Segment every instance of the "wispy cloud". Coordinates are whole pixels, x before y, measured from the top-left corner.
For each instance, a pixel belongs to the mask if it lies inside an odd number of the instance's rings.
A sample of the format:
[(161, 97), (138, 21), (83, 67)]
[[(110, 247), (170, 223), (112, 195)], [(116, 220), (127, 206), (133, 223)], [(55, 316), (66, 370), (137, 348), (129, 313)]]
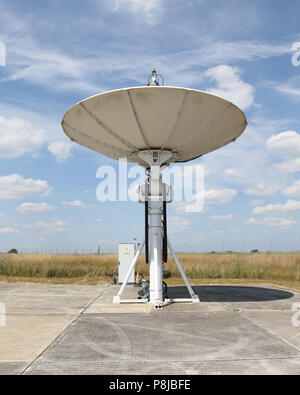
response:
[(286, 203), (282, 204), (270, 204), (263, 206), (254, 208), (252, 211), (252, 214), (260, 215), (261, 214), (266, 214), (276, 212), (287, 212), (300, 211), (300, 201), (292, 200), (288, 200)]
[(162, 0), (146, 0), (148, 1), (142, 0), (115, 0), (115, 6), (113, 9), (114, 12), (124, 11), (131, 12), (135, 14), (139, 14), (141, 13), (145, 15), (147, 20), (149, 24), (154, 24), (162, 12), (163, 2)]
[(300, 135), (295, 131), (285, 131), (278, 134), (271, 136), (267, 141), (267, 148), (272, 151), (277, 153), (285, 157), (296, 157), (296, 158), (300, 156)]
[(20, 233), (20, 231), (18, 229), (10, 227), (3, 227), (5, 228), (0, 228), (0, 234), (7, 234)]
[(42, 233), (62, 232), (66, 231), (66, 227), (67, 225), (65, 221), (44, 222), (41, 221), (42, 222), (38, 222), (31, 225), (23, 225), (23, 228), (26, 229), (39, 229), (43, 232)]
[(178, 216), (171, 216), (169, 219), (168, 224), (170, 233), (174, 234), (175, 233), (180, 233), (187, 229), (190, 223), (190, 221), (185, 218)]
[(45, 202), (39, 203), (35, 203), (28, 202), (20, 204), (17, 208), (16, 206), (16, 211), (20, 212), (21, 213), (34, 213), (41, 214), (53, 211), (54, 210), (52, 206)]
[(61, 204), (65, 206), (75, 207), (79, 207), (83, 208), (86, 207), (86, 204), (79, 200), (76, 200), (72, 201), (63, 201)]
[[(148, 41), (141, 31), (138, 36), (135, 31), (126, 25), (126, 29), (121, 31), (119, 35), (119, 42), (120, 50), (115, 50), (114, 34), (110, 33), (107, 39), (112, 41), (112, 46), (106, 45), (99, 51), (93, 41), (90, 45), (80, 40), (76, 46), (60, 47), (59, 42), (47, 40), (47, 45), (38, 38), (39, 32), (28, 15), (24, 18), (13, 12), (11, 8), (0, 5), (0, 11), (3, 16), (2, 27), (2, 35), (7, 43), (9, 62), (4, 80), (9, 81), (24, 80), (51, 90), (84, 92), (90, 94), (109, 89), (117, 78), (120, 81), (131, 81), (136, 84), (145, 84), (147, 75), (153, 66), (159, 68), (167, 77), (167, 83), (171, 85), (184, 85), (188, 86), (199, 85), (203, 79), (202, 71), (204, 67), (210, 67), (222, 64), (232, 64), (238, 61), (254, 61), (258, 59), (266, 59), (290, 53), (290, 44), (277, 44), (255, 41), (230, 41), (222, 40), (214, 35), (204, 37), (189, 49), (188, 40), (183, 39), (185, 49), (164, 49), (164, 51), (149, 51), (148, 46), (143, 44)], [(119, 0), (114, 6), (115, 12), (126, 11), (136, 13), (143, 13), (150, 21), (162, 11), (163, 4), (162, 0)], [(84, 24), (94, 26), (93, 34), (99, 34), (95, 20), (100, 16), (88, 17), (85, 22), (80, 19), (68, 27), (74, 30), (75, 36), (79, 25), (82, 29)], [(138, 45), (131, 45), (131, 35), (135, 36)]]
[(227, 215), (214, 215), (210, 217), (213, 220), (217, 221), (221, 221), (231, 219), (233, 218), (233, 215), (231, 214)]
[(0, 199), (18, 199), (26, 197), (36, 193), (37, 194), (48, 195), (52, 190), (47, 181), (43, 180), (26, 179), (22, 176), (17, 174), (10, 174), (12, 175), (4, 176), (0, 177)]
[(271, 227), (276, 227), (284, 229), (284, 228), (288, 228), (296, 224), (296, 221), (292, 219), (281, 218), (273, 217), (267, 217), (261, 220), (257, 220), (256, 218), (251, 218), (250, 217), (246, 224), (255, 225), (265, 225)]
[(40, 149), (48, 140), (47, 136), (44, 130), (40, 129), (36, 129), (31, 123), (20, 118), (10, 118), (10, 119), (0, 116), (0, 158), (14, 158), (19, 157), (27, 153), (33, 152)]
[(71, 152), (72, 146), (73, 148), (75, 144), (69, 141), (60, 140), (58, 141), (52, 141), (48, 146), (48, 151), (54, 156), (56, 161), (59, 163), (64, 163), (67, 159), (71, 157)]
[(217, 87), (208, 89), (209, 92), (233, 102), (235, 104), (239, 106), (243, 109), (247, 108), (254, 104), (254, 97), (255, 91), (254, 87), (247, 83), (242, 80), (240, 76), (241, 72), (239, 68), (226, 65), (220, 65), (210, 69), (205, 72), (205, 76), (210, 78), (217, 83)]
[(284, 189), (282, 193), (287, 196), (296, 197), (300, 197), (300, 180), (298, 180), (293, 183), (295, 184), (293, 184), (288, 187)]

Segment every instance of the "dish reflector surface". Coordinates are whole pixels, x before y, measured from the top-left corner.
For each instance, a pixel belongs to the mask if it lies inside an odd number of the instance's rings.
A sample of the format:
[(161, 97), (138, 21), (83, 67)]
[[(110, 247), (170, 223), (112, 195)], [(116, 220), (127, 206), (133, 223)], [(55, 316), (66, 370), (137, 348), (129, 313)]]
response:
[(184, 162), (194, 159), (219, 148), (233, 141), (242, 134), (248, 124), (243, 112), (235, 105), (221, 98), (201, 91), (183, 88), (167, 87), (135, 87), (106, 92), (89, 98), (78, 103), (65, 114), (62, 123), (63, 130), (69, 138), (77, 143), (114, 159), (126, 158), (130, 162), (138, 162), (141, 166), (149, 167), (138, 155), (138, 151), (151, 150), (165, 150), (170, 151), (174, 154), (168, 162)]

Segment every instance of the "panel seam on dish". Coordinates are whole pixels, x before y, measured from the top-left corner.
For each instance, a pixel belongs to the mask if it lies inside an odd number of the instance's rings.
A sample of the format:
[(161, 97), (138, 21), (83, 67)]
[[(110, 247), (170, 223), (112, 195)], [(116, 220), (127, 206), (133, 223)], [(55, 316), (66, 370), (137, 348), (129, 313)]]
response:
[(139, 129), (140, 133), (141, 134), (145, 144), (146, 144), (147, 148), (150, 149), (150, 146), (148, 142), (144, 133), (144, 131), (140, 122), (139, 118), (137, 114), (136, 108), (135, 108), (132, 97), (129, 90), (127, 90), (127, 93), (131, 106), (135, 119)]
[[(219, 149), (214, 147), (220, 141), (220, 136), (219, 138), (211, 140), (210, 141), (209, 143), (203, 144), (203, 147), (206, 152), (204, 153), (206, 154), (209, 153), (214, 150)], [(240, 124), (233, 129), (232, 131), (234, 132), (244, 126), (248, 122), (242, 122), (244, 123)], [(189, 151), (189, 152), (191, 155), (195, 155), (197, 154), (195, 153), (199, 151)], [(223, 133), (221, 137), (224, 138), (228, 133), (227, 131)], [(183, 153), (185, 151), (178, 151), (178, 153), (179, 155)], [(209, 146), (213, 146), (212, 147), (208, 152), (207, 150)], [(235, 139), (231, 141), (232, 142), (236, 140), (238, 138), (236, 137)], [(230, 142), (229, 142), (225, 144), (229, 144)], [(201, 156), (205, 154), (203, 154), (199, 155)], [(221, 145), (221, 147), (223, 146), (225, 145)], [(241, 131), (240, 136), (242, 133)]]
[(189, 91), (185, 91), (185, 93), (182, 100), (174, 122), (161, 148), (163, 150), (166, 146), (167, 144), (170, 140), (173, 134), (176, 129), (177, 124), (179, 119), (180, 118), (183, 111), (184, 106), (186, 101), (186, 99), (189, 93)]
[(138, 150), (135, 146), (131, 144), (126, 141), (111, 129), (105, 124), (89, 110), (88, 109), (81, 101), (79, 104), (87, 113), (88, 113), (90, 117), (94, 119), (98, 125), (104, 129), (108, 134), (117, 140), (130, 149), (135, 151)]
[[(132, 157), (132, 153), (129, 151), (123, 151), (122, 149), (116, 148), (110, 145), (95, 138), (90, 136), (78, 129), (70, 125), (65, 121), (63, 121), (62, 124), (69, 128), (74, 132), (79, 134), (91, 141), (101, 145), (105, 148), (106, 148), (115, 154), (128, 156)], [(67, 132), (66, 130), (66, 134), (69, 135)], [(73, 138), (69, 136), (71, 139)]]
[(174, 149), (179, 149), (177, 148), (185, 146), (193, 141), (197, 138), (198, 138), (200, 134), (204, 133), (208, 130), (220, 119), (224, 116), (224, 115), (233, 105), (231, 102), (230, 104), (226, 106), (224, 110), (215, 117), (215, 118), (202, 128), (193, 135), (188, 138), (177, 145)]

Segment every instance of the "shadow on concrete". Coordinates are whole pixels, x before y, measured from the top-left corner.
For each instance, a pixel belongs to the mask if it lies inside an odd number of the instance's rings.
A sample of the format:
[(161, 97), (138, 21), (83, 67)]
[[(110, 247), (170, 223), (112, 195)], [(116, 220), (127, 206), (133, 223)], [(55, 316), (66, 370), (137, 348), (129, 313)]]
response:
[[(194, 291), (199, 297), (202, 302), (254, 302), (271, 301), (287, 299), (294, 297), (293, 293), (283, 290), (262, 287), (242, 286), (215, 286), (193, 286)], [(188, 298), (189, 294), (187, 288), (184, 286), (170, 286), (168, 289), (168, 296), (171, 298)]]

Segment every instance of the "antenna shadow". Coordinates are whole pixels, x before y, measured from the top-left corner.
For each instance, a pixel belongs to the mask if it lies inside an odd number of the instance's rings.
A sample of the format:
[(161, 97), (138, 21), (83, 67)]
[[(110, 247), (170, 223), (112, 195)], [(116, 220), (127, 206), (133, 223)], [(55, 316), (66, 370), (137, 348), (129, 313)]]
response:
[[(212, 285), (210, 286), (193, 286), (194, 291), (199, 297), (202, 302), (257, 302), (281, 300), (292, 298), (294, 294), (288, 291), (271, 288), (248, 286), (224, 286)], [(184, 286), (170, 286), (168, 289), (168, 296), (171, 298), (186, 298), (190, 297), (187, 288)]]

